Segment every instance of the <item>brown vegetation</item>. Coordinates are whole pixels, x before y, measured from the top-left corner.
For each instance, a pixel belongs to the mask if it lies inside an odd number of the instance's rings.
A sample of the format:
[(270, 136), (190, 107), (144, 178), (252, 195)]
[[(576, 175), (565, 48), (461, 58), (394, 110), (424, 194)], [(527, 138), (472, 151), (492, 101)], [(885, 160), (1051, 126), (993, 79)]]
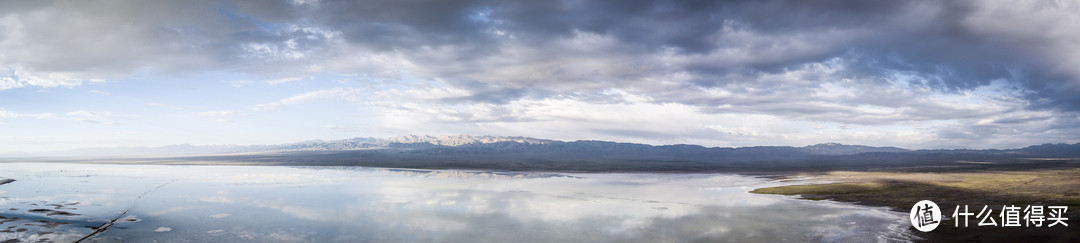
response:
[(751, 193), (791, 195), (798, 195), (803, 199), (818, 200), (828, 199), (877, 206), (887, 206), (897, 211), (908, 212), (914, 203), (923, 200), (932, 200), (941, 207), (942, 215), (949, 218), (958, 206), (968, 205), (973, 213), (978, 213), (984, 205), (994, 210), (993, 214), (996, 218), (1003, 205), (1014, 205), (1022, 207), (1029, 205), (1058, 206), (1069, 206), (1069, 227), (1058, 225), (1053, 228), (977, 226), (979, 219), (969, 218), (969, 227), (955, 227), (955, 221), (950, 219), (943, 222), (935, 231), (928, 233), (916, 232), (928, 241), (1011, 242), (1019, 241), (1054, 242), (1077, 242), (1080, 238), (1080, 231), (1075, 230), (1080, 217), (1076, 210), (1080, 210), (1080, 167), (1019, 171), (983, 171), (935, 173), (929, 172), (872, 172), (838, 171), (823, 173), (803, 173), (795, 177), (810, 177), (825, 184), (796, 185), (756, 189)]

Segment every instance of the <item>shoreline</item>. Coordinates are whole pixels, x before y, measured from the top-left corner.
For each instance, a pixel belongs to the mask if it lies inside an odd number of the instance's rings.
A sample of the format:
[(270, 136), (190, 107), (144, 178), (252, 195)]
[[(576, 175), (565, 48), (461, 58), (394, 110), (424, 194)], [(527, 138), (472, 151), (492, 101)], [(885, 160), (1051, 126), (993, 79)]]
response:
[[(1080, 232), (1070, 228), (1079, 226), (1073, 225), (1080, 217), (1076, 210), (1080, 210), (1080, 168), (1058, 168), (1023, 171), (920, 172), (885, 171), (873, 172), (851, 171), (840, 171), (824, 173), (803, 173), (789, 175), (785, 178), (806, 178), (809, 184), (768, 187), (751, 190), (750, 193), (794, 196), (804, 200), (831, 200), (869, 206), (884, 206), (893, 211), (907, 214), (914, 203), (921, 200), (932, 200), (941, 207), (942, 216), (947, 218), (932, 232), (919, 232), (909, 225), (908, 230), (915, 235), (924, 238), (921, 242), (1015, 242), (1019, 241), (1056, 242), (1080, 242)], [(969, 205), (977, 212), (983, 205), (993, 210), (995, 216), (1003, 205), (1018, 205), (1068, 206), (1073, 209), (1066, 213), (1068, 227), (1057, 226), (1052, 228), (984, 226), (978, 226), (979, 220), (973, 217), (968, 219), (969, 227), (954, 227), (955, 221), (949, 218), (957, 205)]]

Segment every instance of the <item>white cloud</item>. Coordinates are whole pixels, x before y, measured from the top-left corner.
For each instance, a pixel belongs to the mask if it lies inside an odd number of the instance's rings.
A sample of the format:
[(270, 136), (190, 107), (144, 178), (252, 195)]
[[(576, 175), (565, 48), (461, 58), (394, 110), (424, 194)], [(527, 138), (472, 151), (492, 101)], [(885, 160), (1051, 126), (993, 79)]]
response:
[(211, 111), (199, 112), (198, 114), (201, 116), (214, 116), (219, 117), (224, 116), (228, 116), (232, 115), (237, 114), (237, 112), (230, 110), (219, 110), (217, 111)]
[(251, 81), (247, 80), (232, 80), (227, 82), (230, 86), (238, 88), (243, 87), (252, 83)]
[(19, 119), (29, 118), (30, 119), (41, 119), (64, 120), (69, 120), (85, 122), (103, 125), (116, 125), (120, 124), (112, 120), (116, 115), (108, 111), (98, 112), (84, 111), (82, 110), (69, 112), (64, 114), (46, 113), (21, 113), (11, 112), (1, 109), (0, 110), (0, 118)]
[(337, 88), (318, 90), (305, 93), (299, 94), (273, 102), (263, 104), (259, 104), (252, 107), (255, 110), (275, 110), (280, 109), (286, 106), (295, 105), (311, 102), (337, 99), (352, 100), (356, 100), (355, 96), (363, 92), (362, 89), (338, 87)]
[(0, 117), (9, 118), (27, 118), (46, 119), (59, 117), (55, 114), (49, 113), (19, 113), (11, 112), (4, 110), (0, 109)]
[(324, 125), (319, 127), (323, 128), (343, 132), (359, 132), (367, 130), (362, 128), (356, 127), (347, 127), (331, 125)]
[(16, 64), (12, 65), (3, 65), (0, 62), (0, 90), (27, 87), (41, 87), (45, 88), (78, 86), (87, 83), (99, 83), (104, 82), (104, 79), (92, 78), (88, 75), (74, 72), (37, 72), (24, 68), (20, 65)]
[(110, 119), (116, 116), (111, 112), (108, 111), (100, 112), (80, 111), (67, 112), (65, 116), (60, 119), (68, 119), (98, 124), (105, 125), (117, 125), (120, 124)]
[(293, 82), (305, 79), (305, 77), (289, 77), (285, 78), (282, 78), (270, 80), (266, 81), (267, 84), (274, 85), (286, 83)]

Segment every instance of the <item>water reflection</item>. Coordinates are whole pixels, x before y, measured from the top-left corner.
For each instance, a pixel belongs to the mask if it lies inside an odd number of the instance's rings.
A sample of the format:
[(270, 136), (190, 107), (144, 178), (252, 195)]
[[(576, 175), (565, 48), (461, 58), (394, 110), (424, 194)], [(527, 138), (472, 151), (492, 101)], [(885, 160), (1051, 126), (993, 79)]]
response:
[[(123, 220), (90, 241), (108, 242), (116, 240), (174, 242), (224, 241), (231, 242), (326, 242), (388, 241), (491, 242), (573, 241), (606, 242), (709, 241), (747, 241), (764, 242), (787, 241), (880, 241), (909, 239), (903, 215), (881, 209), (835, 203), (794, 200), (786, 197), (748, 194), (750, 189), (782, 183), (764, 179), (722, 174), (570, 174), (324, 167), (168, 166), (98, 165), (7, 163), (1, 176), (18, 180), (0, 187), (4, 208), (13, 208), (0, 214), (0, 228), (27, 229), (21, 232), (0, 232), (0, 239), (67, 241), (89, 233), (90, 228), (119, 215), (137, 195), (146, 193), (128, 213), (132, 220)], [(63, 211), (78, 215), (53, 215), (30, 212), (35, 209), (56, 209), (52, 204), (64, 205)], [(49, 224), (52, 228), (27, 224)]]

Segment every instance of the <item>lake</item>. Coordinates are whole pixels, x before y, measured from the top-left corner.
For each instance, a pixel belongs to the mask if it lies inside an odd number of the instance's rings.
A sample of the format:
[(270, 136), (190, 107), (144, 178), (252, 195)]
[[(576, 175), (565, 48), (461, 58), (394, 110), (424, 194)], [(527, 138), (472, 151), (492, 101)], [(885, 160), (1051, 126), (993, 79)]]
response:
[(754, 188), (800, 183), (728, 174), (539, 173), (395, 169), (352, 167), (202, 166), (29, 163), (0, 163), (0, 177), (17, 180), (0, 186), (0, 240), (74, 242), (108, 221), (117, 220), (107, 229), (83, 242), (523, 242), (681, 242), (708, 241), (773, 242), (887, 242), (912, 240), (906, 215), (881, 208), (826, 201), (800, 200), (785, 196), (750, 194)]

